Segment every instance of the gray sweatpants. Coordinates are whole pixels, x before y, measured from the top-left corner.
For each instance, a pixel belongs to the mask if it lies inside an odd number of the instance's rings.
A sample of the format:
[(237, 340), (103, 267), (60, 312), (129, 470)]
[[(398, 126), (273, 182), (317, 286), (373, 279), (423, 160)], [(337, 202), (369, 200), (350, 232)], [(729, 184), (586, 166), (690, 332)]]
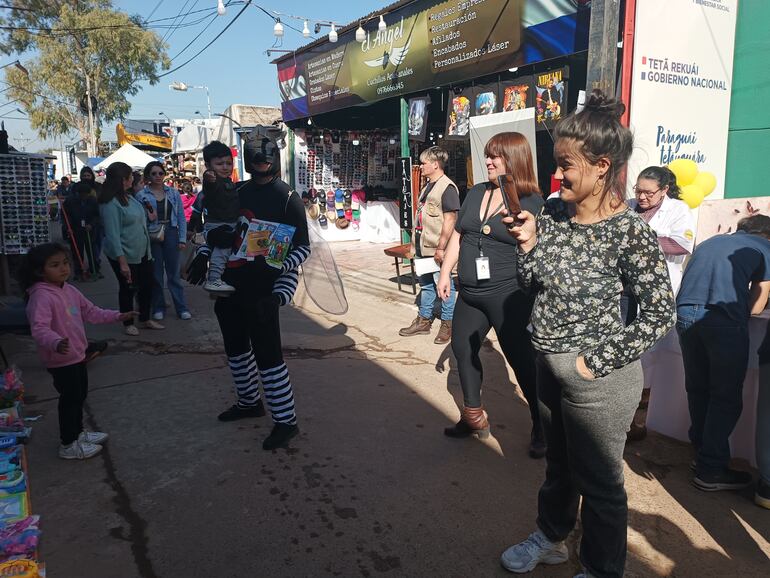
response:
[(548, 445), (546, 478), (539, 492), (537, 525), (551, 541), (563, 541), (575, 527), (581, 495), (583, 499), (581, 510), (583, 533), (580, 550), (580, 560), (593, 577), (621, 577), (624, 571), (627, 542), (627, 498), (624, 487), (623, 456), (627, 433), (639, 401), (643, 385), (641, 363), (637, 360), (601, 378), (587, 380), (578, 373), (576, 368), (577, 352), (557, 354), (537, 354), (537, 384), (540, 412)]
[[(231, 248), (221, 248), (213, 246), (209, 244), (211, 251), (209, 262), (207, 281), (211, 282), (220, 280), (231, 254)], [(207, 234), (212, 230), (224, 226), (234, 230), (236, 223), (212, 221), (206, 220), (203, 229), (204, 238), (208, 244)]]

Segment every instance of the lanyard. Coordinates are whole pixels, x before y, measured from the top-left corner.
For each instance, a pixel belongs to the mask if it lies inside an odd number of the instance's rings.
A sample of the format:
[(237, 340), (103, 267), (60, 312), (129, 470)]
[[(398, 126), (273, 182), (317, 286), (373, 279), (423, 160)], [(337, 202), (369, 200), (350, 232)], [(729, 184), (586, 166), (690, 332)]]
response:
[(491, 205), (492, 195), (492, 191), (490, 191), (480, 229), (478, 240), (478, 247), (480, 256), (483, 257), (482, 238), (491, 232), (491, 226), (487, 223), (502, 209), (504, 205), (502, 202), (496, 207), (491, 215), (489, 215), (489, 210)]

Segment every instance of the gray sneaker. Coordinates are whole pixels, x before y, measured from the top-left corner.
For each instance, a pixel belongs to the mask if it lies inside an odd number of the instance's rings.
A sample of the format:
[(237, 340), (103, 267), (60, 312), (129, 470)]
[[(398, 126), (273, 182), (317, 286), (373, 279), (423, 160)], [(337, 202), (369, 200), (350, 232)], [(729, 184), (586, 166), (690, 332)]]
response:
[(539, 564), (547, 564), (551, 565), (566, 562), (568, 558), (568, 550), (564, 542), (555, 543), (548, 540), (542, 531), (538, 530), (529, 536), (526, 540), (507, 549), (501, 556), (501, 564), (506, 570), (516, 573), (524, 573), (532, 571)]
[(102, 449), (103, 446), (84, 441), (77, 440), (69, 445), (61, 445), (58, 454), (61, 459), (88, 459), (98, 454)]

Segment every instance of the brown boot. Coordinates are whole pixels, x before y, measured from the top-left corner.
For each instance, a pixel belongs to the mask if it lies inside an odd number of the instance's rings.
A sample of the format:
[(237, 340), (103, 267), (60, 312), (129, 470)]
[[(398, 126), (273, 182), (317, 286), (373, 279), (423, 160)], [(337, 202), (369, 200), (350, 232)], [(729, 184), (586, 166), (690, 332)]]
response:
[(474, 408), (469, 408), (464, 406), (461, 413), (461, 420), (454, 426), (449, 428), (445, 428), (444, 432), (446, 436), (456, 438), (464, 438), (473, 434), (477, 435), (480, 439), (484, 439), (490, 436), (489, 424), (486, 413), (482, 407)]
[(452, 320), (441, 320), (440, 328), (436, 337), (433, 342), (436, 344), (445, 344), (451, 340)]
[(399, 330), (399, 336), (411, 336), (425, 334), (429, 334), (432, 324), (432, 319), (427, 319), (418, 315), (414, 322), (410, 326)]

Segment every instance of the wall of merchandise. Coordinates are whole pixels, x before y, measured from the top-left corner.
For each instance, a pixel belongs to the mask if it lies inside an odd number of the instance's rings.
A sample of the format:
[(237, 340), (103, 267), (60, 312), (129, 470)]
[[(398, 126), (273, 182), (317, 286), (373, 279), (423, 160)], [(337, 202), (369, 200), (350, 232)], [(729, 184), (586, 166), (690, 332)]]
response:
[(396, 172), (397, 161), (400, 154), (400, 141), (396, 133), (384, 131), (354, 132), (321, 130), (296, 130), (295, 135), (294, 165), (295, 177), (295, 186), (298, 192), (303, 193), (312, 188), (325, 190), (339, 188), (346, 189), (379, 188), (396, 190), (398, 186), (398, 176)]
[(0, 253), (7, 255), (26, 254), (31, 247), (50, 241), (47, 193), (46, 160), (44, 155), (2, 154), (0, 158)]

